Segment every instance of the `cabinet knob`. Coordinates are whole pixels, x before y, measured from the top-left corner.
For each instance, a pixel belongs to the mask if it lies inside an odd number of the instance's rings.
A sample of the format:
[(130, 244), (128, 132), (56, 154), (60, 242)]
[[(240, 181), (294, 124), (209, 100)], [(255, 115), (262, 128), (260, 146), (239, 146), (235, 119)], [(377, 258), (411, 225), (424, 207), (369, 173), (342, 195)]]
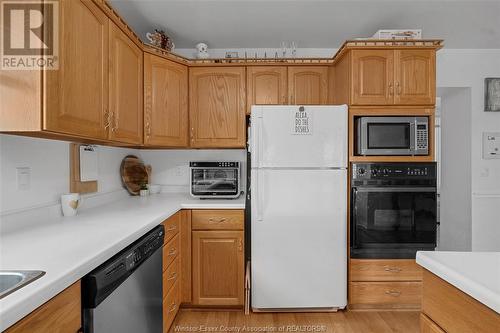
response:
[(384, 266), (384, 271), (388, 272), (397, 273), (401, 272), (402, 269), (397, 267), (392, 267), (386, 266), (385, 268)]
[(384, 294), (386, 294), (393, 297), (399, 297), (401, 294), (401, 292), (396, 290), (388, 290), (384, 292), (386, 293)]

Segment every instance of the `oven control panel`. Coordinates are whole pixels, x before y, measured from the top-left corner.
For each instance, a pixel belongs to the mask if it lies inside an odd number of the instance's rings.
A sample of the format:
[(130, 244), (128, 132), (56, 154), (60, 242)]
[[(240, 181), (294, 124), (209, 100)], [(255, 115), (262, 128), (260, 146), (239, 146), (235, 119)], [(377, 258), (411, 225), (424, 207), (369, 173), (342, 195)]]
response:
[(362, 180), (375, 179), (384, 179), (399, 178), (412, 179), (419, 178), (432, 179), (436, 178), (436, 163), (352, 163), (352, 179)]

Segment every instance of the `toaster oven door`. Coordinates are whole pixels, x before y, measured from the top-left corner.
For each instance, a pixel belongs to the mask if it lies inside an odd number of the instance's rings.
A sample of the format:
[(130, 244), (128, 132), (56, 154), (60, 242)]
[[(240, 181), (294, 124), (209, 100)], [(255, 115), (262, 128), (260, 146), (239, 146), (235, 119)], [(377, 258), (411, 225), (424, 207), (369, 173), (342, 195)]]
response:
[(237, 168), (192, 168), (191, 173), (191, 191), (192, 195), (200, 197), (220, 196), (229, 197), (239, 195), (239, 172)]

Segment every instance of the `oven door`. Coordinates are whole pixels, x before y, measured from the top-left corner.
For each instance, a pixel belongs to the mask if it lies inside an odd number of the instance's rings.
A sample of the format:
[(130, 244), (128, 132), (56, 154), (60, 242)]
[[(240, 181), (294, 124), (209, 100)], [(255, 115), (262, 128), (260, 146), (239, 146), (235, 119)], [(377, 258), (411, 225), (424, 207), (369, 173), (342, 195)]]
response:
[(436, 216), (436, 187), (400, 187), (361, 187), (353, 188), (352, 197), (352, 223), (351, 236), (352, 257), (364, 257), (397, 258), (414, 257), (417, 250), (434, 250), (436, 243), (436, 227), (437, 223)]
[(415, 120), (404, 118), (384, 118), (372, 119), (368, 118), (361, 118), (361, 122), (360, 127), (361, 131), (360, 140), (360, 150), (358, 153), (362, 155), (411, 155), (415, 154)]
[(191, 195), (198, 197), (235, 197), (239, 195), (239, 168), (191, 168)]

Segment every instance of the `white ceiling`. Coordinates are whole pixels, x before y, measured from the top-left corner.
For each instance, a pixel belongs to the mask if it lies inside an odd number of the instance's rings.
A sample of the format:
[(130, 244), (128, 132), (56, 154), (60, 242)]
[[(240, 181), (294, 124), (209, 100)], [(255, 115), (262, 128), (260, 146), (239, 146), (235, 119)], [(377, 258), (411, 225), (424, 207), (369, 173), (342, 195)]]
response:
[(402, 28), (422, 28), (424, 38), (443, 38), (447, 48), (500, 48), (500, 0), (480, 1), (463, 1), (441, 0), (427, 1), (417, 0), (376, 0), (370, 1), (346, 0), (342, 1), (336, 0), (276, 0), (272, 1), (254, 0), (182, 0), (109, 0), (113, 6), (143, 39), (147, 31), (162, 28), (173, 38), (177, 48), (192, 48), (199, 41), (207, 42), (210, 48), (278, 48), (282, 40), (297, 41), (299, 48), (338, 48), (345, 39), (370, 36), (379, 29)]

